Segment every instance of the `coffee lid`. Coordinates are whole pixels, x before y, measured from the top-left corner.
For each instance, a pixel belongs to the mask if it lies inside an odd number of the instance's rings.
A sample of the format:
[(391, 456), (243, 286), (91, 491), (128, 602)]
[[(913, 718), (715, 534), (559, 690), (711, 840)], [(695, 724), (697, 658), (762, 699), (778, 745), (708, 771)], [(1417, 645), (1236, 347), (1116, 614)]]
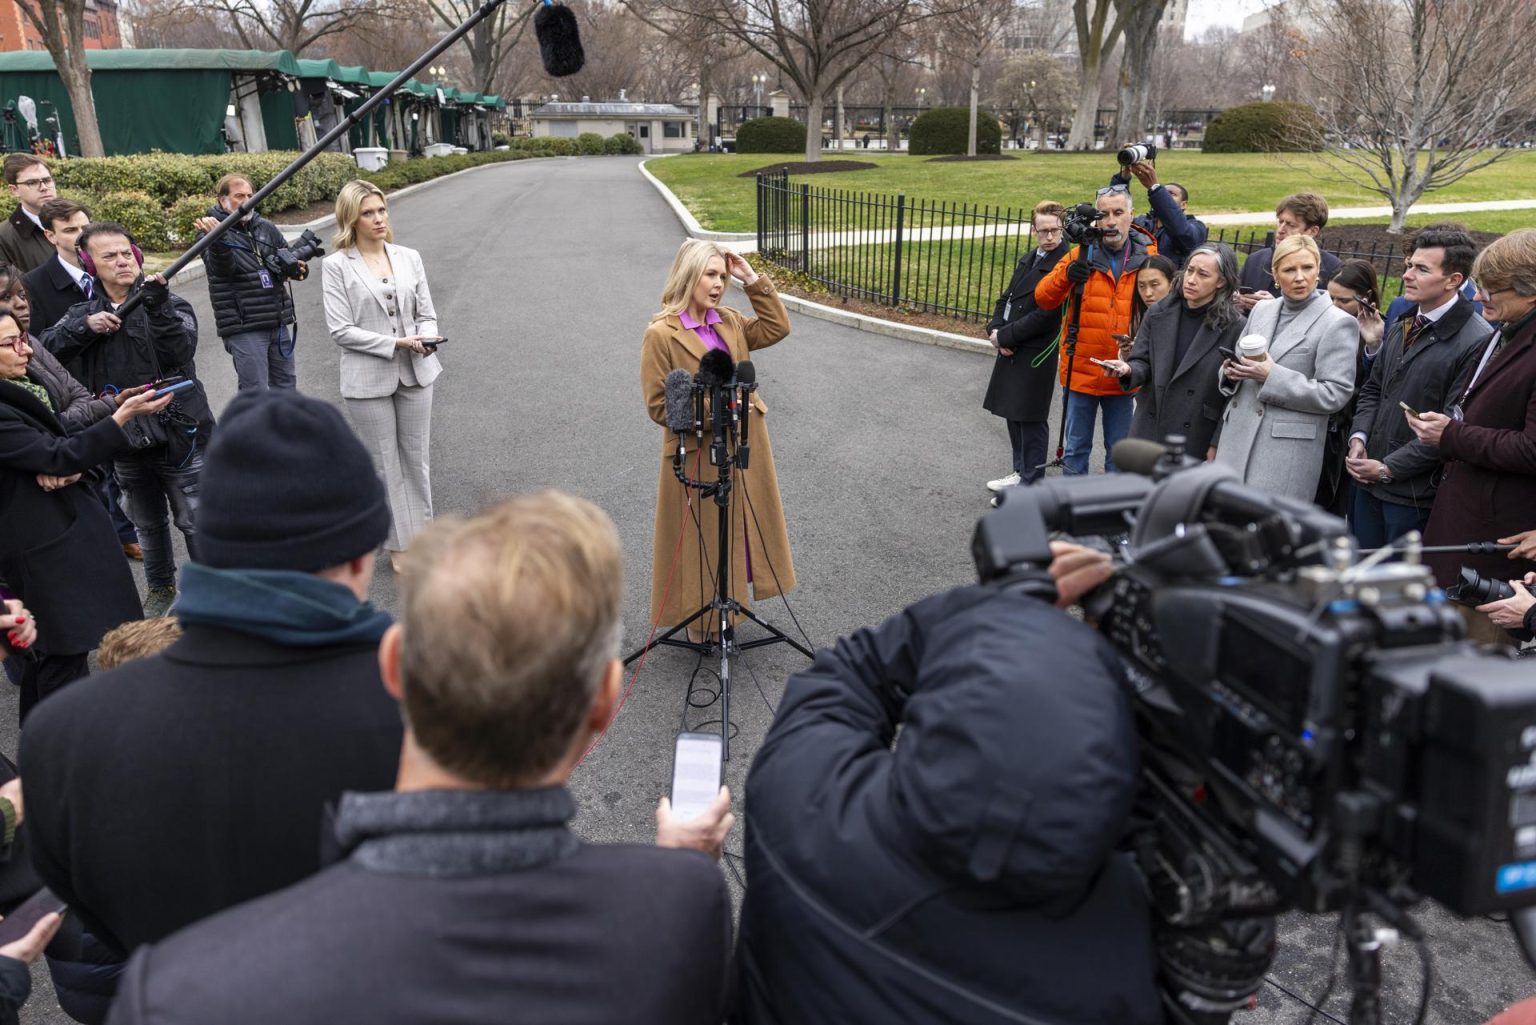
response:
[(1257, 353), (1267, 351), (1269, 341), (1264, 335), (1251, 334), (1242, 337), (1238, 343), (1238, 349), (1245, 353)]

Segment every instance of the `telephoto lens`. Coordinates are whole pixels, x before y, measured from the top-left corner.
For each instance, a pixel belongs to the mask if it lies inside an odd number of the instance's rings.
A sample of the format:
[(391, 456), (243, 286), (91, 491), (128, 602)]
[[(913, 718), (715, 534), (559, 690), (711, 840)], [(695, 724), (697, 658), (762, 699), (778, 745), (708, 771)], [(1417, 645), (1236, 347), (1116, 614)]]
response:
[(1446, 597), (1452, 601), (1474, 607), (1497, 601), (1504, 600), (1514, 596), (1514, 590), (1506, 581), (1496, 578), (1485, 578), (1474, 568), (1464, 566), (1460, 569), (1458, 582), (1446, 589)]
[(1121, 149), (1118, 153), (1118, 160), (1121, 166), (1127, 167), (1139, 161), (1156, 159), (1157, 151), (1155, 145), (1147, 144), (1134, 144)]

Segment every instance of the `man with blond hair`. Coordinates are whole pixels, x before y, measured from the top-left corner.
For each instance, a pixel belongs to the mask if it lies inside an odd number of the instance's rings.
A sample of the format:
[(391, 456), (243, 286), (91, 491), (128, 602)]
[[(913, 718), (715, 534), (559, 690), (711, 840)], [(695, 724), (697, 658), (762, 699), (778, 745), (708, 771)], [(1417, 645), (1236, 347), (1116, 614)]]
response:
[(715, 1025), (723, 1018), (731, 929), (731, 907), (719, 868), (703, 853), (657, 848), (688, 845), (717, 854), (732, 821), (724, 789), (712, 809), (690, 824), (676, 823), (664, 801), (658, 810), (658, 847), (585, 843), (568, 828), (577, 808), (564, 783), (620, 704), (622, 576), (618, 534), (606, 514), (582, 499), (549, 490), (506, 502), (470, 520), (439, 520), (417, 539), (404, 565), (401, 621), (386, 632), (378, 656), (384, 687), (400, 704), (406, 728), (395, 792), (344, 795), (334, 823), (344, 860), (302, 884), (216, 917), (139, 953), (130, 964), (110, 1022), (322, 1025), (346, 1020), (403, 1025), (450, 1016), (457, 1022), (608, 1022)]

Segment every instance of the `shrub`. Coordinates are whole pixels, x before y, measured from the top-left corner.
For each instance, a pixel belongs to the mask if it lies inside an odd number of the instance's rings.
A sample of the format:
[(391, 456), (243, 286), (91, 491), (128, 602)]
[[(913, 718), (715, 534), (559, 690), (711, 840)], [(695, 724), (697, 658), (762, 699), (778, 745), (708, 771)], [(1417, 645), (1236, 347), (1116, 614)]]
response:
[(512, 136), (507, 133), (500, 131), (492, 131), (492, 142), (493, 146), (510, 146), (512, 142)]
[(605, 140), (599, 133), (591, 132), (582, 132), (576, 139), (579, 154), (585, 156), (600, 155), (604, 153)]
[[(909, 152), (914, 155), (964, 155), (968, 149), (969, 109), (964, 107), (940, 107), (925, 112), (914, 121), (910, 134)], [(977, 154), (998, 154), (1001, 150), (1001, 130), (996, 116), (981, 108), (977, 115)]]
[(94, 219), (98, 221), (113, 221), (123, 225), (143, 250), (150, 251), (164, 251), (172, 247), (167, 216), (160, 203), (151, 195), (138, 191), (111, 192), (94, 205)]
[(1272, 102), (1257, 102), (1231, 108), (1217, 115), (1206, 128), (1202, 149), (1208, 153), (1275, 152), (1315, 151), (1322, 148), (1324, 133), (1322, 121), (1315, 109), (1304, 103), (1276, 101)]
[(604, 153), (611, 155), (638, 155), (644, 152), (643, 148), (638, 140), (627, 132), (618, 132), (608, 137), (604, 143)]
[(194, 195), (181, 197), (166, 211), (165, 216), (168, 234), (175, 248), (184, 248), (191, 245), (196, 239), (197, 233), (194, 222), (207, 214), (209, 208), (215, 205), (217, 201), (213, 193), (205, 195)]
[(736, 150), (741, 153), (804, 153), (806, 146), (806, 125), (794, 119), (777, 117), (753, 118), (741, 124), (736, 134)]

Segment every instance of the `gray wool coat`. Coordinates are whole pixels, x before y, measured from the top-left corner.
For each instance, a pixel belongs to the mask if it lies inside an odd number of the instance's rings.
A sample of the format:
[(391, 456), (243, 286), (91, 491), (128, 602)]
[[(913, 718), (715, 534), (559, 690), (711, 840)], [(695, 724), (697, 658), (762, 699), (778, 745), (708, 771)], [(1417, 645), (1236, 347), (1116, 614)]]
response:
[(1267, 300), (1256, 305), (1250, 313), (1246, 333), (1270, 338), (1269, 356), (1274, 365), (1267, 380), (1232, 382), (1220, 376), (1220, 390), (1230, 396), (1216, 440), (1216, 462), (1230, 467), (1250, 486), (1269, 493), (1311, 502), (1315, 495), (1323, 459), (1329, 416), (1347, 405), (1355, 387), (1358, 325), (1354, 318), (1334, 307), (1327, 293), (1318, 292), (1282, 332), (1277, 327), (1284, 299)]

